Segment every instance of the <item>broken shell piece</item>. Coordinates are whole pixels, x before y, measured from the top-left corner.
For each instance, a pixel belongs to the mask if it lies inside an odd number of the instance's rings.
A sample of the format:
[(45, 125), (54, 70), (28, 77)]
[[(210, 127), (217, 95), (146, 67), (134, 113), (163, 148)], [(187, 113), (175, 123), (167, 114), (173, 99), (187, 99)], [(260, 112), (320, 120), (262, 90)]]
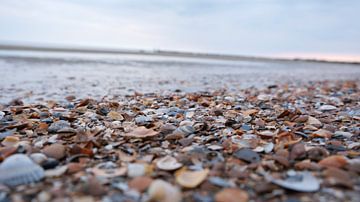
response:
[(184, 125), (182, 126), (181, 126), (174, 131), (173, 134), (182, 134), (186, 136), (188, 136), (194, 133), (195, 133), (195, 128), (194, 130), (193, 126), (189, 125)]
[(111, 111), (106, 115), (113, 120), (120, 121), (124, 120), (124, 117), (119, 113), (115, 111)]
[(209, 147), (208, 145), (208, 149), (209, 149), (213, 151), (221, 150), (224, 148), (222, 146), (218, 145), (210, 145)]
[(261, 160), (259, 154), (258, 154), (250, 149), (246, 148), (242, 148), (242, 149), (237, 150), (234, 154), (235, 157), (241, 160), (245, 161), (249, 163), (256, 163), (260, 161)]
[(215, 201), (218, 202), (247, 202), (249, 198), (248, 193), (240, 189), (236, 188), (226, 188), (222, 190), (215, 195)]
[(340, 168), (344, 167), (347, 163), (347, 159), (343, 156), (339, 155), (334, 155), (325, 158), (321, 160), (318, 164), (325, 167), (333, 167)]
[(170, 156), (167, 156), (162, 158), (158, 161), (157, 161), (156, 165), (159, 169), (163, 170), (172, 171), (170, 170), (175, 170), (183, 166), (183, 164), (179, 163), (175, 158)]
[(322, 126), (322, 123), (317, 119), (315, 117), (309, 116), (307, 121), (306, 123), (307, 125), (311, 125), (316, 127), (318, 128)]
[(201, 184), (205, 179), (207, 176), (210, 170), (206, 169), (198, 171), (189, 171), (185, 169), (181, 169), (175, 173), (176, 178), (176, 182), (182, 186), (186, 188), (194, 188)]
[(337, 109), (338, 108), (332, 105), (323, 105), (319, 107), (319, 110), (322, 111), (329, 111)]
[(44, 176), (44, 172), (43, 168), (36, 164), (27, 156), (23, 154), (14, 154), (3, 161), (0, 166), (0, 183), (10, 186), (15, 186), (25, 184), (27, 184), (41, 180)]
[(349, 139), (350, 138), (354, 135), (353, 134), (349, 132), (339, 131), (337, 131), (333, 134), (336, 136), (344, 137)]
[(272, 131), (267, 130), (265, 131), (259, 132), (258, 135), (263, 138), (271, 138), (275, 136), (276, 134), (276, 132), (272, 132)]
[(136, 128), (130, 132), (129, 133), (125, 133), (124, 135), (125, 137), (136, 138), (145, 138), (157, 136), (159, 133), (151, 129), (147, 129), (146, 127), (142, 126), (137, 128)]
[(321, 130), (318, 130), (312, 133), (311, 136), (312, 137), (316, 137), (327, 138), (331, 138), (333, 134), (333, 133), (329, 131), (324, 129), (319, 129)]
[(62, 120), (60, 120), (58, 121), (53, 123), (49, 126), (48, 131), (48, 132), (53, 133), (55, 133), (65, 128), (70, 128), (70, 123), (66, 121)]
[(156, 180), (152, 182), (148, 190), (148, 193), (150, 201), (163, 202), (178, 202), (182, 201), (182, 195), (179, 189), (171, 184), (162, 180)]
[(293, 175), (289, 176), (285, 179), (284, 180), (280, 179), (275, 179), (271, 176), (267, 174), (266, 176), (267, 180), (271, 181), (271, 182), (280, 186), (284, 188), (296, 191), (303, 192), (313, 192), (317, 191), (320, 187), (320, 183), (318, 179), (314, 177), (311, 173), (307, 172), (294, 172)]
[(61, 166), (54, 169), (50, 169), (45, 171), (45, 176), (48, 177), (59, 177), (65, 173), (68, 169), (69, 168), (65, 165), (63, 166)]
[(6, 137), (5, 137), (3, 141), (1, 143), (2, 145), (7, 147), (16, 146), (19, 142), (20, 139), (18, 137), (12, 136), (8, 136)]

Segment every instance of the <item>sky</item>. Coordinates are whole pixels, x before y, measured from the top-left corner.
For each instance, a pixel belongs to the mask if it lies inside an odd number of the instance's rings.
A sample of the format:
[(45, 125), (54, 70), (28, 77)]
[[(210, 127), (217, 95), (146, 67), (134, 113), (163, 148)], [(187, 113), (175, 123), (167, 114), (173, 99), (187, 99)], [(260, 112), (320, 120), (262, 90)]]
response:
[(143, 49), (150, 50), (156, 49), (260, 56), (303, 57), (344, 57), (360, 60), (360, 0), (354, 0), (243, 0), (96, 0), (0, 0), (0, 43), (6, 43), (52, 45), (79, 46), (114, 48)]

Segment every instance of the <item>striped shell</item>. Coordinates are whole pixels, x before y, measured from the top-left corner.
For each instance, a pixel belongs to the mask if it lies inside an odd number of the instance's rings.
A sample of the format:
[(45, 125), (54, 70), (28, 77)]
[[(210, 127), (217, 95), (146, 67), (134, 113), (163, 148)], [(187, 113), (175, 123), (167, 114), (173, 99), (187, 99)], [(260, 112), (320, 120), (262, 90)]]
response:
[(0, 165), (0, 183), (10, 186), (15, 186), (25, 184), (27, 184), (41, 180), (44, 176), (44, 169), (32, 161), (29, 157), (23, 154), (15, 154), (5, 159)]

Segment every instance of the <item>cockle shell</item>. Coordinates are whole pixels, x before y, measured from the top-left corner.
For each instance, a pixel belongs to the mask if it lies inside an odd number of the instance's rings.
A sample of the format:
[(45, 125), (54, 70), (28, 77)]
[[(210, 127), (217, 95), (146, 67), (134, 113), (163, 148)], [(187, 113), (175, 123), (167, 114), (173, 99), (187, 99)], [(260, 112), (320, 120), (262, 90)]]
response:
[(0, 183), (10, 186), (15, 186), (25, 184), (27, 184), (41, 180), (44, 176), (44, 169), (32, 161), (29, 157), (23, 154), (15, 154), (5, 159), (0, 165)]

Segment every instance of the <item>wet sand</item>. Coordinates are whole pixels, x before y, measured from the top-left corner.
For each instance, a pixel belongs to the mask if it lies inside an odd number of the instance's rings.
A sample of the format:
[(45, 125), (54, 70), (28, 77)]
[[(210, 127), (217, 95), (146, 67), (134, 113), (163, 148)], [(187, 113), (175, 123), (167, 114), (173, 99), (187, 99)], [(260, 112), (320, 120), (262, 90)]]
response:
[(106, 54), (90, 54), (35, 52), (2, 52), (0, 54), (0, 70), (2, 77), (0, 81), (0, 103), (6, 103), (16, 98), (20, 98), (26, 102), (33, 102), (40, 99), (52, 99), (60, 101), (70, 94), (78, 98), (91, 97), (99, 99), (105, 96), (114, 97), (139, 92), (143, 93), (152, 92), (165, 92), (177, 90), (188, 92), (223, 89), (230, 91), (251, 87), (262, 88), (272, 85), (280, 85), (286, 83), (300, 83), (314, 81), (359, 80), (360, 76), (360, 65), (351, 64), (324, 63), (307, 61), (255, 60), (221, 60), (198, 58), (122, 54), (118, 55)]

